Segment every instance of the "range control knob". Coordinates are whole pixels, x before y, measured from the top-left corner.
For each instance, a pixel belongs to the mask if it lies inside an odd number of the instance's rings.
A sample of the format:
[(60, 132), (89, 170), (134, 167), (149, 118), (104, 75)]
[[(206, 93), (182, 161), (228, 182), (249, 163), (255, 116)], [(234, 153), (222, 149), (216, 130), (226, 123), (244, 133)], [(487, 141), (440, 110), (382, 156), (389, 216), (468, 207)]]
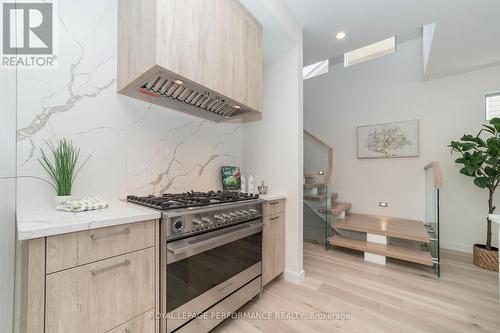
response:
[(198, 218), (193, 218), (192, 223), (194, 228), (198, 228), (202, 225), (202, 221)]
[(180, 218), (172, 219), (172, 231), (178, 233), (176, 232), (181, 232), (184, 228), (184, 220), (182, 217), (178, 217)]

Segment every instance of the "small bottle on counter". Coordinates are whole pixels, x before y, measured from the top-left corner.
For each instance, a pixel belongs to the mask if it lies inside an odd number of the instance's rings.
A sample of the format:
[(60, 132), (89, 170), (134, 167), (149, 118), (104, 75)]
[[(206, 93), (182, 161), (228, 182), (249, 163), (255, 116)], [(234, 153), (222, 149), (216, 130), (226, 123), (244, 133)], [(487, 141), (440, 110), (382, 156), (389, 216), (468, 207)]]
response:
[(252, 174), (249, 174), (248, 176), (247, 193), (252, 194), (256, 193), (255, 192), (255, 187), (254, 178)]
[(240, 177), (241, 187), (240, 189), (241, 193), (247, 193), (247, 183), (245, 175), (242, 173)]

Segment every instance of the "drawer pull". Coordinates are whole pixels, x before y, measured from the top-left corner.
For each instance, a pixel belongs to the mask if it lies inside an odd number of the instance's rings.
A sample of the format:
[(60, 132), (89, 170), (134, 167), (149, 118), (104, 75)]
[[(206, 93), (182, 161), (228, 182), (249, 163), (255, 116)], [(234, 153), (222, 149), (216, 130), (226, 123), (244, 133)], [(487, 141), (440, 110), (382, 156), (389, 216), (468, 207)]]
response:
[(91, 234), (90, 237), (93, 240), (98, 240), (104, 238), (115, 236), (123, 234), (129, 234), (130, 232), (130, 228), (126, 228), (124, 229), (119, 231), (111, 232), (103, 232), (99, 234)]
[(278, 202), (273, 202), (269, 203), (269, 205), (275, 205), (280, 203)]
[(279, 219), (279, 216), (277, 216), (269, 219), (272, 221), (273, 220)]
[(122, 266), (129, 265), (131, 260), (127, 259), (123, 261), (123, 262), (108, 266), (109, 267), (105, 267), (97, 269), (93, 269), (91, 270), (91, 274), (94, 276), (102, 272), (115, 268)]
[(218, 289), (217, 288), (217, 292), (220, 292), (229, 287), (232, 285), (233, 285), (234, 281), (232, 281), (226, 285), (221, 287)]

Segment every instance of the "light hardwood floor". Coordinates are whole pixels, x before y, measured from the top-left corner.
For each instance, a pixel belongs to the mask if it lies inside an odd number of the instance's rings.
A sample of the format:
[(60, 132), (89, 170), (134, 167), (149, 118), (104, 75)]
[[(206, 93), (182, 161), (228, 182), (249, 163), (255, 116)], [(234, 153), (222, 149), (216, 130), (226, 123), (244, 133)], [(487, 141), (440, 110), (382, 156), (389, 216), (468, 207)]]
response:
[(472, 265), (470, 255), (444, 250), (441, 279), (432, 275), (432, 269), (426, 267), (394, 260), (383, 266), (364, 262), (360, 253), (348, 250), (337, 249), (326, 252), (322, 246), (304, 243), (304, 268), (307, 275), (304, 282), (300, 287), (280, 279), (266, 286), (262, 299), (256, 299), (240, 309), (240, 313), (257, 313), (283, 311), (306, 313), (349, 313), (350, 320), (316, 320), (306, 319), (290, 320), (230, 319), (220, 325), (213, 332), (270, 332), (274, 333), (289, 332), (437, 332), (500, 332), (500, 306), (498, 302), (498, 274), (480, 269)]

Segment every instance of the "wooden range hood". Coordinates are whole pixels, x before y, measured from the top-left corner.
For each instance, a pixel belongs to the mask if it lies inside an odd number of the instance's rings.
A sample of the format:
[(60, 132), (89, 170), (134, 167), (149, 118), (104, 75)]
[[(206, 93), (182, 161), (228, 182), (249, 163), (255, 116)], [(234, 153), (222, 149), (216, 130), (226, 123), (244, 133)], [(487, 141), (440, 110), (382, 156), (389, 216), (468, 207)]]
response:
[(118, 92), (131, 97), (217, 122), (235, 118), (254, 119), (260, 115), (262, 108), (262, 27), (250, 13), (236, 0), (120, 0), (118, 20), (118, 67), (117, 72)]

